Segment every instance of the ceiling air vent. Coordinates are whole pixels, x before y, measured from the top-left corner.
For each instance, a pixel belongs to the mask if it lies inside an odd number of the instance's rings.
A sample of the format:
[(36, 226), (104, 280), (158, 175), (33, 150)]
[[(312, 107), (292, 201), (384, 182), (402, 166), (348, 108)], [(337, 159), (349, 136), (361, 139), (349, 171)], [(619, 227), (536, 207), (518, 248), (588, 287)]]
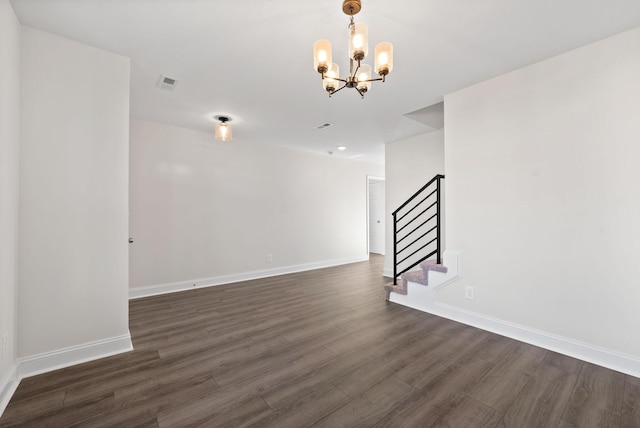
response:
[(157, 85), (159, 87), (166, 90), (173, 91), (177, 85), (178, 83), (177, 79), (165, 75), (161, 75)]
[(333, 124), (326, 122), (316, 126), (316, 129), (324, 129), (333, 126)]

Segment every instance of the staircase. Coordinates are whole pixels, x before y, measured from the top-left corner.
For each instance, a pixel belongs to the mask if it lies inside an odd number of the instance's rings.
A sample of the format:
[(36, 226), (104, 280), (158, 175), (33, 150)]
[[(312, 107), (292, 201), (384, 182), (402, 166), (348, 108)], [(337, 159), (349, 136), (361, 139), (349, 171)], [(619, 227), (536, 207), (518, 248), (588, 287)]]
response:
[[(447, 268), (442, 263), (441, 226), (441, 198), (442, 182), (444, 175), (438, 174), (409, 198), (397, 209), (392, 213), (393, 219), (393, 258), (394, 280), (393, 285), (385, 285), (386, 299), (388, 301), (391, 292), (407, 295), (407, 282), (428, 285), (429, 271), (447, 273)], [(400, 286), (396, 283), (399, 276), (401, 280)], [(411, 270), (417, 266), (420, 270)]]
[(399, 294), (406, 295), (407, 293), (408, 282), (411, 282), (421, 284), (425, 286), (429, 285), (429, 271), (441, 272), (442, 273), (447, 273), (448, 271), (447, 267), (442, 264), (438, 264), (436, 260), (427, 260), (420, 263), (419, 262), (420, 270), (406, 272), (400, 275), (401, 281), (400, 285), (395, 284), (393, 285), (385, 285), (386, 296), (386, 300), (389, 300), (391, 291)]

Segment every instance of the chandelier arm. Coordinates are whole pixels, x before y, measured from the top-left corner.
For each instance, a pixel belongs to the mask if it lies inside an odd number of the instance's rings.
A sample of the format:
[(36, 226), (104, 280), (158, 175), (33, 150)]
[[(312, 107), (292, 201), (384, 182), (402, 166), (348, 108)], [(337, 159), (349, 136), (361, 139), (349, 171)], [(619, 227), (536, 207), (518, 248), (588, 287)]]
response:
[(358, 80), (358, 82), (371, 82), (380, 81), (384, 81), (384, 78), (377, 78), (373, 79), (363, 80)]
[(332, 95), (340, 91), (346, 87), (347, 87), (346, 84), (344, 85), (338, 89), (334, 91), (331, 93)]
[(326, 76), (322, 78), (322, 80), (326, 79), (330, 79), (338, 81), (345, 83), (347, 83), (347, 81), (348, 80), (337, 77), (326, 77)]

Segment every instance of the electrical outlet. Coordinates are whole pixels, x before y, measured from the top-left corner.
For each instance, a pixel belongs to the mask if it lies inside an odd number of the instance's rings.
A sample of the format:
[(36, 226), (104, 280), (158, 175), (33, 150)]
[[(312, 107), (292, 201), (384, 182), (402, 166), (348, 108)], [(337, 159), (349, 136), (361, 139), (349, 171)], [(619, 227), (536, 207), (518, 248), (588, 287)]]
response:
[(474, 287), (472, 286), (465, 286), (465, 298), (473, 300), (474, 298)]
[(2, 343), (2, 357), (3, 361), (7, 357), (9, 350), (9, 334), (10, 333), (6, 332), (3, 334)]
[(272, 263), (273, 261), (273, 255), (271, 254), (267, 254), (266, 257), (266, 262), (268, 263)]

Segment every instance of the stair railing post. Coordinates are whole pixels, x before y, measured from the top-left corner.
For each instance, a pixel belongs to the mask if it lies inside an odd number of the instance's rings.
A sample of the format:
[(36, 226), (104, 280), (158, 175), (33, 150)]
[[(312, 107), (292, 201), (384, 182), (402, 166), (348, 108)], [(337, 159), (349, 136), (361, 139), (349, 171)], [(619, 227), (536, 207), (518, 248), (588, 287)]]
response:
[(436, 245), (437, 255), (437, 264), (442, 264), (441, 249), (441, 190), (440, 185), (442, 176), (437, 178), (436, 187), (436, 237), (437, 241)]
[(397, 231), (396, 214), (395, 212), (391, 215), (393, 215), (393, 284), (397, 286)]

